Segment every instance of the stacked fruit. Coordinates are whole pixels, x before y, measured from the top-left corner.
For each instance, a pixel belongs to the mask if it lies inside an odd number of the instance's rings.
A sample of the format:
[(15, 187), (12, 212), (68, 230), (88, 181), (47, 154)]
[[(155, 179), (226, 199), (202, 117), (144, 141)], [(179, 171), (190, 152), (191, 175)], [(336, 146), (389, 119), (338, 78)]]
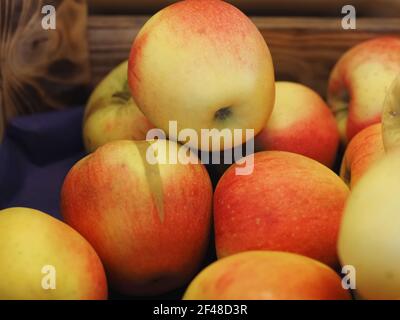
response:
[[(357, 295), (363, 298), (399, 298), (400, 282), (400, 256), (397, 252), (400, 241), (400, 198), (395, 196), (400, 187), (400, 155), (397, 151), (400, 140), (400, 79), (390, 87), (400, 69), (400, 38), (384, 37), (363, 43), (348, 51), (335, 66), (329, 84), (328, 101), (333, 113), (318, 94), (303, 85), (287, 82), (275, 82), (272, 60), (265, 41), (251, 20), (234, 7), (219, 0), (186, 0), (172, 5), (159, 12), (146, 23), (134, 42), (129, 60), (113, 70), (93, 92), (86, 109), (83, 133), (85, 145), (90, 154), (75, 165), (66, 177), (61, 194), (61, 208), (65, 223), (33, 210), (19, 208), (9, 209), (0, 213), (0, 298), (99, 299), (107, 297), (107, 284), (115, 291), (128, 295), (153, 296), (188, 285), (184, 299), (350, 299), (349, 287), (356, 283)], [(222, 153), (255, 140), (256, 151), (230, 167), (217, 182), (214, 191), (209, 174), (199, 158), (200, 153)], [(226, 130), (234, 136), (235, 130), (253, 130), (253, 136), (241, 134), (242, 141), (204, 136), (203, 129)], [(43, 290), (43, 266), (53, 266), (59, 280), (54, 290)], [(350, 142), (344, 156), (341, 173), (343, 180), (330, 169), (334, 164), (340, 140), (344, 146)], [(210, 240), (215, 241), (217, 260), (202, 270)], [(346, 286), (339, 276), (340, 264), (354, 271), (352, 285)], [(167, 139), (146, 139), (155, 128), (166, 133)], [(250, 174), (237, 174), (246, 160), (253, 164)], [(380, 122), (384, 105), (383, 128)]]

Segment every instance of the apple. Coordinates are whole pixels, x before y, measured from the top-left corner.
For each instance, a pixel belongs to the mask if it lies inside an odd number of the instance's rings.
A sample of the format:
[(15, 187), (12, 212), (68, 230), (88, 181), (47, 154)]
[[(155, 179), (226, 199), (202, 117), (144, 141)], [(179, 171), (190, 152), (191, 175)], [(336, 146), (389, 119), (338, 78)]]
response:
[(0, 300), (78, 300), (107, 299), (107, 282), (103, 266), (97, 254), (87, 241), (77, 232), (64, 223), (42, 212), (27, 208), (8, 208), (0, 211)]
[[(134, 99), (140, 109), (153, 124), (166, 132), (171, 140), (178, 140), (177, 135), (169, 130), (169, 121), (176, 121), (178, 132), (188, 128), (195, 130), (200, 142), (197, 144), (192, 141), (188, 142), (188, 146), (207, 151), (215, 151), (235, 147), (254, 137), (264, 126), (273, 108), (275, 87), (273, 66), (270, 53), (263, 37), (251, 20), (235, 7), (225, 2), (217, 0), (188, 0), (175, 3), (162, 10), (148, 20), (135, 39), (130, 54), (128, 80)], [(214, 133), (210, 136), (201, 134), (202, 129), (229, 130), (233, 136), (234, 129), (242, 129), (242, 139), (225, 139)], [(253, 136), (245, 136), (245, 129), (254, 130)]]
[(382, 126), (380, 122), (367, 127), (354, 136), (354, 137), (350, 142), (347, 147), (344, 155), (340, 172), (342, 179), (352, 188), (369, 168), (379, 159), (385, 154), (382, 137)]
[[(96, 249), (105, 266), (111, 287), (121, 293), (131, 295), (155, 295), (177, 288), (190, 280), (200, 266), (208, 244), (211, 226), (212, 188), (210, 179), (203, 165), (192, 163), (197, 159), (192, 152), (188, 155), (191, 163), (183, 164), (182, 151), (184, 147), (166, 140), (142, 141), (121, 141), (109, 143), (99, 148), (93, 153), (76, 164), (67, 175), (62, 189), (61, 200), (62, 214), (66, 222), (81, 233)], [(149, 154), (154, 155), (155, 159), (149, 158)], [(179, 160), (174, 162), (174, 156)]]
[(271, 250), (293, 252), (313, 258), (333, 267), (338, 265), (336, 246), (339, 226), (345, 201), (349, 192), (347, 186), (333, 171), (316, 161), (298, 154), (280, 151), (265, 151), (254, 154), (254, 172), (250, 175), (235, 175), (237, 164), (229, 168), (222, 177), (217, 186), (214, 196), (214, 216), (216, 247), (218, 257), (222, 258), (242, 251), (253, 250)]
[(339, 142), (339, 135), (335, 119), (329, 108), (320, 96), (313, 90), (299, 83), (287, 82), (276, 82), (276, 96), (275, 105), (271, 116), (264, 128), (255, 139), (256, 149), (261, 151), (274, 150), (286, 151), (301, 154), (316, 160), (329, 167), (333, 167)]
[(400, 243), (400, 234), (399, 230), (400, 224), (400, 200), (399, 196), (400, 184), (400, 152), (393, 152), (374, 163), (353, 188), (345, 208), (343, 219), (339, 232), (338, 251), (340, 259), (343, 265), (352, 265), (356, 271), (356, 285), (358, 296), (365, 299), (400, 299), (400, 257), (398, 251)]
[(385, 155), (374, 163), (353, 188), (347, 202), (339, 235), (338, 250), (342, 264), (351, 265), (355, 267), (357, 280), (357, 293), (361, 298), (370, 299), (400, 299), (400, 257), (398, 250), (400, 243), (400, 199), (399, 195), (400, 185), (400, 75), (390, 89), (385, 100), (382, 124), (382, 133)]
[(236, 254), (213, 263), (201, 272), (191, 283), (183, 298), (187, 300), (340, 300), (350, 299), (349, 292), (342, 288), (340, 277), (331, 269), (318, 261), (293, 253), (266, 251), (249, 251)]
[(128, 61), (125, 61), (109, 73), (94, 90), (90, 97), (85, 110), (83, 128), (83, 138), (85, 147), (88, 152), (93, 152), (99, 147), (109, 142), (117, 140), (145, 140), (147, 132), (154, 127), (138, 108), (135, 103), (131, 95), (127, 80), (128, 66)]
[(333, 69), (330, 76), (328, 88), (328, 102), (336, 116), (342, 141), (345, 143), (349, 142), (356, 134), (364, 128), (381, 120), (382, 106), (385, 96), (390, 85), (396, 76), (400, 71), (400, 37), (384, 36), (363, 42), (355, 46), (345, 53), (339, 60)]

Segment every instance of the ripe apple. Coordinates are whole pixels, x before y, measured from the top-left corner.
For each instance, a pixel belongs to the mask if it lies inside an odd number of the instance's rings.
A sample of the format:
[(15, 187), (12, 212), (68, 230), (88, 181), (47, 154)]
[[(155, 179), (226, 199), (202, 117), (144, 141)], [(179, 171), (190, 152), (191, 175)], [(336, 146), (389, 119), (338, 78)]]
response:
[(349, 142), (360, 130), (372, 124), (380, 122), (383, 102), (389, 86), (400, 71), (400, 37), (383, 36), (359, 44), (352, 48), (343, 55), (337, 63), (331, 73), (328, 88), (328, 102), (336, 116), (342, 140), (345, 143)]
[(348, 291), (342, 288), (340, 277), (331, 269), (318, 261), (296, 254), (282, 252), (262, 251), (247, 251), (219, 260), (206, 268), (192, 281), (184, 296), (185, 300), (339, 300), (351, 299)]
[[(245, 137), (245, 129), (252, 129), (256, 135), (264, 126), (273, 108), (275, 87), (273, 66), (270, 53), (263, 37), (251, 20), (235, 7), (225, 2), (217, 0), (189, 0), (175, 3), (157, 13), (142, 28), (133, 44), (130, 56), (128, 80), (134, 98), (138, 106), (152, 123), (166, 132), (171, 140), (177, 140), (175, 134), (169, 131), (169, 121), (177, 121), (178, 132), (187, 128), (196, 130), (200, 141), (199, 145), (190, 144), (192, 148), (211, 151), (230, 148), (243, 143), (255, 136)], [(228, 141), (215, 134), (211, 137), (200, 134), (202, 129), (226, 129), (232, 131), (236, 129), (243, 129), (242, 141)]]
[(147, 132), (154, 127), (138, 108), (135, 103), (131, 95), (127, 80), (128, 66), (128, 61), (125, 61), (109, 73), (96, 88), (91, 95), (86, 107), (85, 111), (83, 127), (83, 135), (85, 148), (89, 152), (93, 152), (99, 147), (109, 142), (117, 140), (145, 140)]
[(316, 160), (329, 167), (334, 163), (339, 142), (339, 135), (335, 119), (329, 108), (318, 94), (311, 89), (301, 84), (290, 82), (276, 82), (276, 96), (275, 105), (272, 114), (265, 127), (256, 138), (255, 142), (257, 150), (275, 150), (286, 151), (301, 154)]
[(352, 188), (362, 176), (371, 166), (374, 163), (385, 154), (382, 137), (382, 126), (380, 122), (367, 127), (354, 136), (348, 145), (343, 158), (340, 175), (348, 185)]
[(314, 160), (297, 154), (278, 151), (265, 151), (254, 154), (254, 172), (250, 175), (235, 175), (235, 165), (228, 169), (218, 183), (214, 196), (214, 218), (217, 255), (221, 258), (238, 252), (250, 250), (271, 250), (292, 252), (308, 256), (334, 267), (338, 264), (336, 248), (338, 231), (343, 208), (348, 194), (348, 189), (344, 182), (330, 169)]
[(400, 243), (400, 199), (399, 195), (400, 185), (400, 75), (390, 89), (385, 100), (382, 127), (382, 134), (385, 151), (385, 156), (375, 162), (354, 187), (348, 199), (340, 230), (338, 245), (339, 256), (342, 264), (351, 265), (355, 267), (357, 280), (357, 292), (360, 297), (368, 299), (400, 299), (400, 257), (398, 250)]
[(399, 195), (400, 185), (400, 152), (388, 154), (374, 164), (355, 185), (347, 202), (339, 234), (338, 249), (340, 259), (343, 265), (353, 265), (356, 271), (357, 292), (361, 298), (370, 299), (400, 299), (400, 257), (398, 251), (400, 243), (400, 234), (399, 230), (400, 224), (400, 199)]
[[(95, 251), (85, 239), (77, 232), (64, 223), (48, 215), (36, 210), (25, 208), (11, 208), (0, 211), (0, 299), (23, 300), (55, 300), (107, 299), (107, 283), (105, 273), (101, 262)], [(54, 277), (53, 279), (46, 279), (47, 276)]]
[[(125, 294), (140, 295), (149, 295), (161, 293), (176, 288), (190, 280), (200, 266), (208, 244), (211, 222), (212, 188), (209, 176), (202, 164), (182, 164), (181, 157), (175, 165), (172, 160), (181, 155), (178, 144), (164, 140), (154, 141), (116, 141), (105, 145), (76, 164), (67, 176), (62, 189), (61, 204), (62, 214), (66, 222), (84, 235), (97, 251), (104, 264), (109, 277), (110, 284), (115, 290)], [(158, 163), (150, 162), (148, 154), (157, 154)], [(191, 159), (198, 159), (191, 153)]]

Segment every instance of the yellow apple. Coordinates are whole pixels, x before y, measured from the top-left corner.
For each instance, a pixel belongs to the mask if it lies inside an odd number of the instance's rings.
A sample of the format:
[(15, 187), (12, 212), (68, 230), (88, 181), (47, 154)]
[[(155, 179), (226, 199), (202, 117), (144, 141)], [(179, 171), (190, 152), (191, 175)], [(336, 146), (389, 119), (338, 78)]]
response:
[(368, 299), (400, 299), (400, 257), (399, 253), (400, 239), (400, 199), (399, 195), (400, 185), (400, 76), (391, 88), (385, 102), (383, 118), (383, 140), (386, 152), (383, 158), (374, 163), (353, 188), (347, 202), (339, 235), (338, 250), (342, 264), (355, 266), (356, 278), (357, 290), (360, 297)]
[[(149, 20), (140, 31), (131, 49), (128, 77), (133, 96), (138, 106), (152, 123), (166, 132), (172, 140), (177, 140), (177, 136), (169, 130), (169, 121), (177, 121), (178, 132), (187, 128), (194, 129), (197, 133), (200, 141), (199, 145), (189, 145), (197, 149), (217, 151), (241, 144), (255, 136), (246, 136), (244, 129), (251, 129), (256, 134), (263, 128), (273, 108), (275, 87), (273, 66), (270, 53), (263, 37), (251, 20), (235, 7), (225, 2), (216, 0), (189, 0), (176, 3), (160, 11)], [(235, 129), (243, 129), (241, 141), (227, 141), (214, 134), (212, 138), (201, 135), (201, 129), (228, 129), (231, 133)]]
[(372, 166), (357, 183), (352, 190), (346, 206), (339, 234), (338, 249), (341, 264), (354, 266), (356, 271), (356, 281), (358, 294), (363, 298), (370, 299), (400, 299), (400, 257), (399, 253), (400, 239), (400, 199), (399, 195), (400, 185), (400, 152), (387, 155)]
[(92, 247), (80, 234), (64, 223), (42, 212), (26, 208), (11, 208), (0, 211), (0, 299), (32, 300), (51, 299), (73, 300), (82, 299), (107, 299), (107, 284), (104, 270), (101, 261)]
[(129, 62), (125, 61), (109, 73), (96, 88), (91, 95), (86, 107), (84, 116), (83, 131), (84, 144), (87, 151), (92, 152), (101, 146), (111, 141), (128, 139), (137, 140), (144, 140), (148, 131), (153, 127), (136, 105), (131, 95), (127, 81), (128, 63)]

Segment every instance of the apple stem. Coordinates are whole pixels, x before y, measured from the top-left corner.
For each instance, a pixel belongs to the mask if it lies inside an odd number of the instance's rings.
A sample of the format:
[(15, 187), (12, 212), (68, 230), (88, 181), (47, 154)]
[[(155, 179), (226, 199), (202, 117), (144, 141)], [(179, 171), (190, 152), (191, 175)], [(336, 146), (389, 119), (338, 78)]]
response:
[(388, 93), (385, 99), (383, 107), (382, 122), (382, 128), (383, 142), (386, 153), (396, 149), (400, 149), (400, 74), (394, 81), (390, 88)]

